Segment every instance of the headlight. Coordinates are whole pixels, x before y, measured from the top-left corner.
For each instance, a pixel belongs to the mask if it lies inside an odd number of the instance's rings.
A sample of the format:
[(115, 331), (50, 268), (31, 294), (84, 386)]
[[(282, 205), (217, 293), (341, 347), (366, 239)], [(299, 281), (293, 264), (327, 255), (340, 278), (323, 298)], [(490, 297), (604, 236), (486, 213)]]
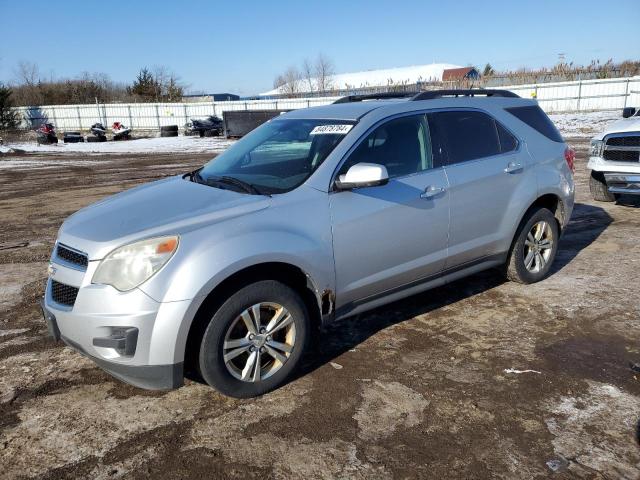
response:
[(590, 155), (591, 156), (601, 157), (603, 153), (604, 143), (602, 140), (591, 140)]
[(128, 291), (145, 282), (165, 265), (174, 254), (178, 246), (179, 236), (165, 236), (141, 241), (120, 247), (113, 251), (102, 260), (92, 278), (92, 283), (110, 285), (121, 291)]

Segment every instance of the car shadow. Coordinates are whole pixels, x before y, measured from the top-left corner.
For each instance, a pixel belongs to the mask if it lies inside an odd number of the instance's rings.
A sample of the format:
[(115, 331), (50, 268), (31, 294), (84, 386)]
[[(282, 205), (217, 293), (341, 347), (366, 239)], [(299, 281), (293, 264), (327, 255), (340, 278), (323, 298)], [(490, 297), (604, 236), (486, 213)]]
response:
[[(389, 304), (370, 311), (337, 321), (324, 328), (315, 340), (314, 346), (306, 357), (295, 378), (303, 376), (332, 361), (344, 353), (355, 348), (375, 334), (391, 326), (422, 315), (426, 315), (439, 309), (490, 290), (506, 282), (501, 272), (496, 269), (491, 269)], [(550, 272), (552, 276), (567, 266), (584, 248), (592, 244), (613, 221), (610, 215), (600, 207), (580, 203), (575, 205), (571, 220), (562, 237), (556, 259)]]
[(603, 208), (593, 205), (580, 203), (575, 203), (570, 222), (563, 232), (556, 258), (550, 270), (550, 276), (560, 271), (566, 266), (585, 248), (592, 244), (608, 227), (612, 223), (613, 219)]

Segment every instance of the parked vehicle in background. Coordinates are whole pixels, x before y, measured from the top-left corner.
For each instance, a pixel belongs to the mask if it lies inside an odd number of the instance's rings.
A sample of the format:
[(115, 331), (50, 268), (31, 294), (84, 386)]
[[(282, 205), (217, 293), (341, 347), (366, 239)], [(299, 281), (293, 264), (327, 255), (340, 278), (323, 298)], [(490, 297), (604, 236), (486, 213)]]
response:
[(87, 142), (103, 142), (107, 141), (106, 134), (107, 130), (102, 123), (98, 122), (91, 125), (90, 130), (93, 136), (87, 136)]
[(132, 129), (123, 125), (121, 122), (114, 122), (112, 126), (113, 140), (129, 140)]
[(93, 359), (97, 364), (120, 379), (145, 388), (172, 388), (182, 385), (184, 369), (198, 373), (210, 385), (230, 396), (249, 397), (270, 391), (289, 380), (318, 327), (489, 268), (499, 268), (508, 279), (527, 285), (547, 277), (574, 205), (573, 153), (537, 103), (505, 91), (456, 90), (424, 92), (405, 99), (384, 95), (346, 97), (331, 105), (293, 111), (268, 121), (200, 169), (123, 192), (76, 212), (61, 225), (52, 256), (42, 309), (52, 335)]
[(589, 186), (592, 196), (595, 200), (606, 202), (615, 201), (620, 194), (640, 195), (640, 110), (630, 107), (623, 109), (623, 119), (613, 123), (602, 133), (591, 140), (591, 149), (588, 167), (591, 171)]
[(37, 144), (49, 144), (58, 143), (58, 139), (55, 130), (55, 126), (51, 123), (44, 123), (36, 130), (37, 140)]
[(185, 126), (185, 135), (199, 135), (200, 137), (219, 136), (223, 136), (224, 130), (223, 121), (217, 116), (213, 115), (208, 117), (205, 119), (191, 119)]

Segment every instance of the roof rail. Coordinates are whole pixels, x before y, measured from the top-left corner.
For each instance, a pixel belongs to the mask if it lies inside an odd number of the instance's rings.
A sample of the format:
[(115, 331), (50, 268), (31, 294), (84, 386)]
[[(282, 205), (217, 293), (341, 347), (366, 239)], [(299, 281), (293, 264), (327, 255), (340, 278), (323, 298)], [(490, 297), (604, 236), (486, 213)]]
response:
[(339, 99), (333, 102), (333, 104), (350, 103), (355, 102), (359, 102), (365, 100), (374, 100), (396, 98), (403, 98), (410, 97), (414, 98), (420, 93), (416, 92), (383, 92), (381, 93), (371, 94), (355, 95), (351, 95), (339, 98)]
[(483, 89), (451, 89), (447, 90), (437, 90), (420, 92), (410, 100), (415, 101), (435, 99), (452, 96), (457, 97), (461, 96), (472, 97), (481, 95), (489, 97), (521, 98), (516, 94), (507, 90)]

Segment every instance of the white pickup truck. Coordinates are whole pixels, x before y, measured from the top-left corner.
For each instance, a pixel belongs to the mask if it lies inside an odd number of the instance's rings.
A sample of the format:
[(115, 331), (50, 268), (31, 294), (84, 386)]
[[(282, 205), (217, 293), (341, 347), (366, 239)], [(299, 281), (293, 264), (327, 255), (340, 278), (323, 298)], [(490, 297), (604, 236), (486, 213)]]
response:
[(592, 139), (588, 167), (591, 171), (590, 182), (590, 191), (595, 200), (608, 202), (615, 201), (620, 194), (631, 194), (640, 195), (640, 109), (629, 107), (623, 109), (623, 119), (613, 123), (602, 133)]

